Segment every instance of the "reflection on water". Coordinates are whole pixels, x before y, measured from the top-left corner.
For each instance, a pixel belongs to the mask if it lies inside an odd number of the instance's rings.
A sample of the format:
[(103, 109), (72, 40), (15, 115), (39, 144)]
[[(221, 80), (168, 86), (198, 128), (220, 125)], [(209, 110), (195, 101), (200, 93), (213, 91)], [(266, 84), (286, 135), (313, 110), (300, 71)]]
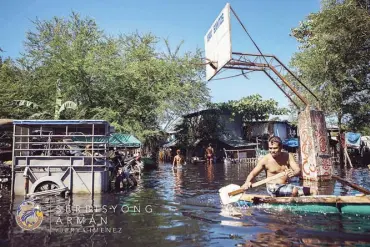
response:
[(181, 189), (183, 185), (183, 171), (182, 167), (180, 168), (176, 168), (172, 170), (173, 172), (174, 184), (173, 188), (174, 188), (175, 195), (181, 195), (182, 193), (182, 189)]
[(205, 167), (206, 168), (207, 180), (208, 183), (212, 183), (214, 180), (214, 165), (212, 164), (206, 164)]
[[(24, 233), (17, 225), (14, 219), (15, 209), (22, 201), (23, 197), (16, 197), (12, 206), (7, 192), (0, 200), (0, 246), (152, 246), (323, 246), (337, 246), (370, 245), (370, 217), (342, 215), (295, 213), (263, 207), (243, 208), (221, 207), (218, 192), (220, 188), (232, 183), (241, 185), (249, 172), (253, 167), (233, 164), (187, 165), (173, 170), (171, 164), (162, 164), (156, 171), (145, 171), (136, 189), (121, 193), (90, 196), (75, 195), (71, 198), (52, 197), (39, 200), (44, 214), (44, 221), (39, 229)], [(336, 173), (345, 178), (366, 188), (370, 189), (369, 169), (356, 168), (348, 170), (337, 170)], [(319, 184), (313, 183), (304, 185), (319, 186), (321, 194), (345, 195), (359, 193), (333, 180)], [(264, 186), (251, 189), (251, 193), (266, 193)], [(258, 179), (263, 179), (265, 174), (261, 174)]]

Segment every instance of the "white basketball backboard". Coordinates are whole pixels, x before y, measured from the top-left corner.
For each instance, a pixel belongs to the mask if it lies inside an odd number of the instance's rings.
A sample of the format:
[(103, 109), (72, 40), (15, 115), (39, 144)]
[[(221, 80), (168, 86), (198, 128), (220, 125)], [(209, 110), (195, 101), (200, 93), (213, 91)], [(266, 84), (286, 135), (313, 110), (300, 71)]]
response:
[[(231, 34), (230, 11), (230, 5), (231, 4), (227, 3), (210, 28), (204, 38), (205, 44), (205, 58), (207, 59), (206, 72), (206, 80), (208, 81), (213, 78), (222, 67), (231, 60), (232, 55), (231, 44)], [(210, 64), (207, 63), (210, 62)]]

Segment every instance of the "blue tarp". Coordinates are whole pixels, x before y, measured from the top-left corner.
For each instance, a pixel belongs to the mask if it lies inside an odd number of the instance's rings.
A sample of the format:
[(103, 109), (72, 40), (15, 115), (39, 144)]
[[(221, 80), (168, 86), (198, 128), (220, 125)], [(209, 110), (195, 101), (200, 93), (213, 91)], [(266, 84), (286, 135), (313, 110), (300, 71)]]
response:
[(362, 134), (358, 133), (347, 132), (346, 134), (345, 132), (345, 137), (346, 145), (349, 147), (358, 147), (356, 148), (360, 147), (361, 135)]
[(291, 139), (286, 139), (283, 141), (283, 145), (290, 147), (299, 147), (299, 143), (298, 138), (289, 138)]

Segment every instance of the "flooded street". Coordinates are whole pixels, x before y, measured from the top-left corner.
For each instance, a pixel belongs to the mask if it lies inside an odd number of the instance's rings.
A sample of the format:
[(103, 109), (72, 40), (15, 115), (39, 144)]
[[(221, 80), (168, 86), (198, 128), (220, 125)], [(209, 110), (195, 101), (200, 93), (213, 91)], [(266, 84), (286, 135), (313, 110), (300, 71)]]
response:
[[(212, 166), (200, 165), (188, 165), (173, 171), (170, 164), (161, 164), (157, 170), (145, 171), (136, 188), (128, 192), (90, 196), (75, 195), (71, 198), (50, 197), (39, 202), (45, 217), (40, 227), (34, 231), (23, 232), (16, 222), (14, 216), (18, 205), (23, 201), (23, 197), (16, 197), (12, 206), (9, 199), (10, 195), (3, 192), (3, 196), (0, 200), (0, 246), (115, 246), (274, 246), (370, 246), (370, 216), (315, 214), (301, 214), (260, 207), (240, 209), (236, 212), (230, 209), (221, 207), (218, 191), (221, 187), (232, 183), (241, 185), (252, 168), (245, 165), (232, 165), (216, 164)], [(341, 171), (337, 169), (336, 174), (370, 190), (369, 170), (367, 167)], [(357, 192), (337, 182), (332, 181), (319, 190), (339, 195), (357, 194)], [(265, 186), (251, 189), (252, 193), (265, 193)], [(85, 217), (86, 221), (82, 223), (81, 218)], [(97, 209), (92, 211), (92, 204)], [(260, 175), (258, 180), (264, 176)]]

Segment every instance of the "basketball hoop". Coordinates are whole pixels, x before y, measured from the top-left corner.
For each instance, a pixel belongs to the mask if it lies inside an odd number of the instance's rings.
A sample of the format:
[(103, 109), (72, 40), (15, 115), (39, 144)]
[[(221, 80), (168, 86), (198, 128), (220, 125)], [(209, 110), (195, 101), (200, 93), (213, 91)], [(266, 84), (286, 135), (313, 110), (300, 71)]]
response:
[(206, 62), (205, 65), (209, 65), (210, 66), (215, 70), (217, 70), (218, 64), (218, 62), (216, 61), (211, 61), (210, 59), (206, 58), (205, 59)]
[(206, 61), (203, 63), (191, 63), (197, 66), (205, 66), (209, 65), (210, 66), (216, 70), (217, 68), (217, 62), (215, 61), (211, 61), (210, 59), (206, 58), (202, 58), (202, 60)]
[(209, 81), (230, 61), (232, 57), (231, 46), (231, 33), (230, 10), (230, 5), (228, 2), (226, 5), (208, 30), (204, 37), (205, 46), (206, 68), (206, 80)]

